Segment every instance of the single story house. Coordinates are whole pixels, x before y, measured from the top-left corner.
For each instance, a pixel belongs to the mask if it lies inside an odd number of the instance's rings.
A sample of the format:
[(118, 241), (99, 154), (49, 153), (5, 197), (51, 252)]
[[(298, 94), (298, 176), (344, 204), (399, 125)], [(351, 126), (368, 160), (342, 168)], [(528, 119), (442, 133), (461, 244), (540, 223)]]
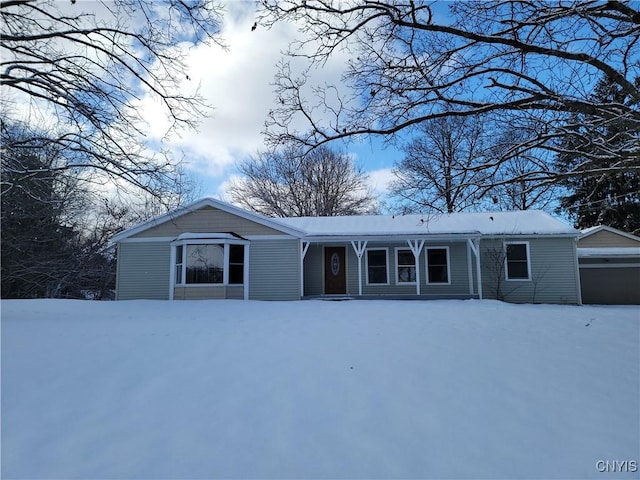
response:
[(117, 246), (117, 299), (219, 299), (294, 300), (317, 297), (344, 298), (495, 298), (516, 302), (580, 304), (581, 298), (576, 242), (580, 232), (540, 211), (410, 215), (280, 218), (269, 218), (212, 198), (205, 198), (192, 204), (123, 231), (112, 239)]
[(640, 237), (606, 226), (596, 226), (583, 230), (578, 242), (578, 254), (583, 302), (587, 304), (640, 304)]

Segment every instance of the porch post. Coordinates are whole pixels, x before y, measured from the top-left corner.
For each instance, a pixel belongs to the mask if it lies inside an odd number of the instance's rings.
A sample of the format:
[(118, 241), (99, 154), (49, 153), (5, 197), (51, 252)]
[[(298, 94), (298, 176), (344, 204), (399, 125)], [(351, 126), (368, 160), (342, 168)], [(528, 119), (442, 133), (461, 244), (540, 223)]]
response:
[(175, 280), (175, 272), (176, 266), (175, 268), (176, 258), (176, 246), (170, 244), (170, 260), (169, 293), (169, 300), (174, 300)]
[(467, 246), (466, 244), (467, 250), (467, 270), (468, 274), (469, 292), (472, 296), (474, 294), (473, 273), (472, 269), (471, 250), (470, 244), (471, 240), (467, 238)]
[(420, 285), (421, 281), (420, 274), (420, 264), (419, 257), (424, 245), (424, 240), (417, 240), (413, 241), (411, 240), (407, 240), (407, 243), (413, 254), (415, 259), (416, 271), (416, 294), (419, 295), (421, 294), (421, 290)]
[(249, 300), (249, 274), (250, 270), (249, 261), (250, 256), (249, 252), (250, 244), (246, 244), (244, 247), (244, 251), (243, 280), (244, 278), (243, 287), (243, 296), (244, 300)]
[(468, 246), (472, 249), (474, 254), (476, 258), (477, 282), (477, 287), (479, 299), (483, 299), (482, 284), (481, 268), (480, 255), (480, 240), (478, 239), (474, 240), (468, 239)]
[(301, 246), (300, 269), (300, 297), (302, 298), (304, 295), (304, 260), (309, 247), (310, 242), (306, 242), (301, 239)]
[(358, 286), (359, 296), (362, 296), (362, 275), (361, 260), (367, 245), (367, 241), (361, 242), (363, 241), (357, 241), (357, 247), (355, 241), (351, 241), (351, 244), (357, 257), (358, 261)]

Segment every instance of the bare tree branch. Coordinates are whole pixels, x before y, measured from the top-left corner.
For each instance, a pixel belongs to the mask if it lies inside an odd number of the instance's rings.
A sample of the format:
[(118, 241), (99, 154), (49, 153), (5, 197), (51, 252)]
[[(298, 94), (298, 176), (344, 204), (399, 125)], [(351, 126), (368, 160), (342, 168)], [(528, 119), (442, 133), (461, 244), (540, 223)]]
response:
[[(612, 146), (603, 137), (591, 138), (591, 142), (604, 148), (584, 150), (586, 165), (571, 172), (559, 172), (550, 167), (519, 173), (520, 178), (553, 182), (566, 175), (596, 176), (603, 169), (639, 171), (640, 135), (640, 92), (639, 17), (638, 4), (617, 1), (581, 0), (555, 2), (516, 0), (438, 4), (410, 0), (405, 2), (324, 0), (300, 2), (266, 0), (262, 23), (293, 22), (300, 27), (300, 39), (289, 48), (290, 61), (305, 61), (311, 66), (321, 66), (339, 51), (350, 56), (342, 80), (344, 96), (329, 109), (322, 100), (326, 87), (309, 84), (308, 74), (296, 79), (286, 61), (276, 79), (276, 91), (282, 103), (270, 113), (266, 123), (266, 136), (271, 144), (296, 141), (310, 149), (335, 140), (368, 135), (382, 135), (392, 139), (401, 137), (415, 126), (437, 118), (495, 113), (511, 117), (514, 122), (533, 118), (546, 128), (535, 131), (492, 161), (495, 166), (512, 158), (542, 151), (557, 152), (565, 148), (560, 140), (576, 133), (565, 126), (573, 115), (585, 114), (596, 124), (623, 119), (635, 128), (636, 134)], [(623, 103), (600, 101), (592, 97), (593, 87), (602, 76), (617, 85), (630, 101)], [(300, 119), (307, 119), (307, 124), (300, 126)]]

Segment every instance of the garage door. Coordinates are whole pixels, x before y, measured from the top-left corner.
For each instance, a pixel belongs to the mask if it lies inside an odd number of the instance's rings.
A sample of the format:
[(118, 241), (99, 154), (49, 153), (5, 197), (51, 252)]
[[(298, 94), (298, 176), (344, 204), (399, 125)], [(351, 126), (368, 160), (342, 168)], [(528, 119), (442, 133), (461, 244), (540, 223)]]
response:
[(602, 268), (588, 268), (580, 267), (580, 273), (583, 304), (640, 304), (640, 268), (636, 267)]

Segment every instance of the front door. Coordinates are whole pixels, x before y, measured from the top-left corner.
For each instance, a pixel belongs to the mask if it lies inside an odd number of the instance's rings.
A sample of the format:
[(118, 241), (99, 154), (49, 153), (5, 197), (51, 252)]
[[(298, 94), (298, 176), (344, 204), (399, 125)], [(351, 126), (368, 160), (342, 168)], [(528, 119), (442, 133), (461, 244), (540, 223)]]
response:
[(324, 251), (325, 263), (325, 294), (346, 294), (346, 280), (345, 247), (325, 247)]

